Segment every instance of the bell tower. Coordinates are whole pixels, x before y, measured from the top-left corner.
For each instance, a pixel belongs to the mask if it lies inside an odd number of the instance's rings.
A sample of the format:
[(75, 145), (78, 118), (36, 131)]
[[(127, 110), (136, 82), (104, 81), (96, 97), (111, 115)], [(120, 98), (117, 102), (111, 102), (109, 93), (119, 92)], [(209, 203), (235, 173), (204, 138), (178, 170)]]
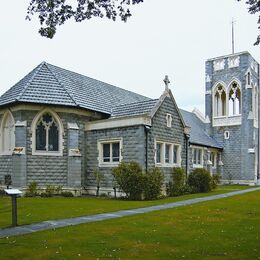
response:
[(208, 125), (209, 134), (219, 142), (223, 147), (222, 157), (223, 167), (223, 174), (222, 179), (226, 181), (235, 183), (256, 184), (258, 179), (260, 179), (259, 172), (259, 91), (259, 65), (248, 52), (242, 52), (216, 58), (210, 59), (206, 61), (206, 78), (205, 101), (205, 109)]

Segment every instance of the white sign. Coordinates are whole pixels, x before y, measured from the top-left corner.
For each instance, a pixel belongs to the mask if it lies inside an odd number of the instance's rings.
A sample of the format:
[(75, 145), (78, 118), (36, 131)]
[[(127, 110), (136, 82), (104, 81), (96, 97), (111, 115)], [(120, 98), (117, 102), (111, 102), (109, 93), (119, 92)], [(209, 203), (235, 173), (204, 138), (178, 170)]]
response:
[(19, 195), (23, 193), (19, 190), (17, 189), (5, 189), (4, 191), (9, 195)]

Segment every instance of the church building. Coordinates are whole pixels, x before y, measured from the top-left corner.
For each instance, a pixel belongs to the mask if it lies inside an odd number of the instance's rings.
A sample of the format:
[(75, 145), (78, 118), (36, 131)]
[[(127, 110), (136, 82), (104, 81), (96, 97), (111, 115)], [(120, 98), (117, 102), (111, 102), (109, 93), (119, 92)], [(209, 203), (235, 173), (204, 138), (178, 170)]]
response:
[(192, 113), (178, 108), (169, 86), (168, 76), (164, 78), (165, 89), (159, 99), (152, 99), (44, 62), (39, 65), (32, 71), (0, 97), (0, 185), (4, 183), (5, 176), (11, 176), (12, 186), (24, 189), (33, 181), (43, 188), (49, 185), (61, 186), (65, 189), (93, 193), (96, 189), (94, 171), (99, 170), (104, 176), (101, 185), (101, 192), (112, 193), (113, 184), (112, 169), (122, 162), (137, 161), (145, 171), (153, 167), (159, 167), (164, 174), (165, 183), (169, 182), (172, 167), (183, 167), (188, 175), (194, 168), (206, 168), (212, 173), (221, 173), (221, 182), (254, 185), (260, 184), (259, 165), (259, 65), (247, 51), (206, 60), (205, 116), (196, 108)]

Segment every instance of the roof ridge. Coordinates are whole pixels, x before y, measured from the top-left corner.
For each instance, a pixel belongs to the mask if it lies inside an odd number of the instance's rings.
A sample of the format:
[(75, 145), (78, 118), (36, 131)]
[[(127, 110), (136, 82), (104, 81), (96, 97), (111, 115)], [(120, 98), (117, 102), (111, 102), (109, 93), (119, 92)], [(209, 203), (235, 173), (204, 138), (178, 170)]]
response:
[(69, 92), (66, 88), (58, 78), (55, 72), (54, 73), (48, 65), (50, 64), (46, 63), (45, 64), (47, 68), (50, 72), (55, 78), (61, 86), (69, 96), (75, 104), (76, 106), (80, 106), (79, 105), (75, 100), (73, 96), (73, 94), (69, 93)]
[(33, 80), (38, 72), (42, 67), (45, 63), (44, 61), (37, 66), (39, 67), (36, 67), (35, 71), (28, 82), (26, 84), (23, 88), (23, 89), (20, 94), (19, 94), (17, 98), (15, 98), (16, 101), (20, 101), (19, 100), (22, 96)]

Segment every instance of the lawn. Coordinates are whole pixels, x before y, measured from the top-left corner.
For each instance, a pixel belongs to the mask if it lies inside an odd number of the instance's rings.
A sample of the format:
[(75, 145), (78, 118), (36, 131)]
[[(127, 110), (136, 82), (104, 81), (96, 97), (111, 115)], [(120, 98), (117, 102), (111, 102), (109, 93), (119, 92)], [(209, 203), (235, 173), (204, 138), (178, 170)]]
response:
[[(23, 225), (49, 220), (82, 216), (115, 211), (119, 210), (136, 208), (149, 206), (167, 203), (182, 200), (219, 194), (236, 190), (248, 188), (247, 186), (219, 186), (216, 190), (209, 193), (188, 195), (177, 197), (165, 198), (160, 200), (148, 201), (132, 201), (108, 199), (104, 198), (86, 197), (82, 197), (66, 198), (62, 197), (42, 198), (39, 197), (35, 198), (17, 198), (18, 210), (18, 224)], [(0, 228), (3, 228), (11, 226), (11, 199), (8, 197), (0, 197)]]
[(104, 259), (108, 258), (117, 259), (189, 259), (260, 259), (260, 190), (250, 193), (213, 201), (205, 202), (193, 205), (117, 219), (68, 227), (54, 230), (41, 232), (20, 236), (0, 239), (0, 259), (7, 259)]

